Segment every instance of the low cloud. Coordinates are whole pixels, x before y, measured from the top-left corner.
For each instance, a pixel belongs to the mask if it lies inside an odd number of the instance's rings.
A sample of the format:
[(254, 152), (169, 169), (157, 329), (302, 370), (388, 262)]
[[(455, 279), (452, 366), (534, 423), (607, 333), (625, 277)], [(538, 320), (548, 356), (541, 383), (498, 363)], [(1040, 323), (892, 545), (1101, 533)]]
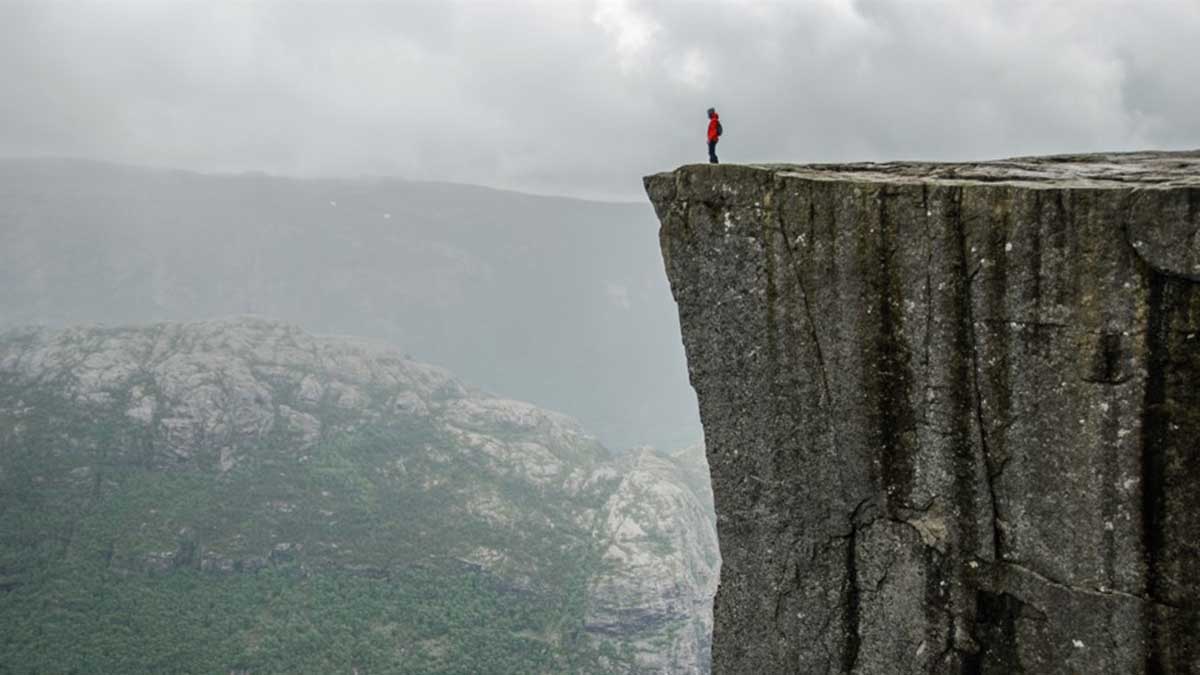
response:
[(0, 155), (67, 155), (209, 170), (257, 170), (300, 175), (388, 174), (584, 196), (639, 199), (640, 175), (704, 159), (704, 109), (716, 105), (726, 128), (721, 154), (724, 161), (835, 161), (902, 158), (965, 159), (1052, 152), (1200, 146), (1200, 63), (1193, 55), (1200, 38), (1200, 5), (1190, 0), (1067, 0), (1051, 3), (1016, 0), (874, 0), (653, 2), (629, 0), (503, 2), (417, 0), (395, 3), (194, 2), (10, 0), (0, 5)]

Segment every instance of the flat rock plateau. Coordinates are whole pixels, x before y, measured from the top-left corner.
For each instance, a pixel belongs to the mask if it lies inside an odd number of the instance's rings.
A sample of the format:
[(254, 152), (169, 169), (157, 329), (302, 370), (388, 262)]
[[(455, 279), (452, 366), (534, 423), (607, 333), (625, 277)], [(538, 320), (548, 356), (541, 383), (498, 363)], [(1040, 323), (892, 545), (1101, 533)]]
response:
[(697, 165), (644, 179), (660, 221), (662, 254), (678, 307), (692, 383), (698, 394), (712, 477), (723, 566), (715, 606), (714, 673), (1183, 673), (1200, 671), (1200, 446), (1200, 152), (1058, 156), (969, 164)]

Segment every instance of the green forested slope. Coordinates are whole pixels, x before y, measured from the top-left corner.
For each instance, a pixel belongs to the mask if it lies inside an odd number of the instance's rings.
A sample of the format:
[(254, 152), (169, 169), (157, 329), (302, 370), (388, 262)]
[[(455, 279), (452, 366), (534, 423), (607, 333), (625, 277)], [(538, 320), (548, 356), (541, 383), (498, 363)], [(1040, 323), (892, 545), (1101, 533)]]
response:
[(610, 517), (605, 502), (621, 480), (605, 450), (564, 416), (469, 390), (441, 370), (410, 361), (389, 350), (345, 340), (313, 338), (288, 325), (248, 319), (237, 321), (0, 334), (0, 623), (0, 673), (272, 672), (626, 672), (636, 667), (625, 640), (681, 622), (679, 617), (596, 636), (586, 625), (601, 554), (596, 531)]

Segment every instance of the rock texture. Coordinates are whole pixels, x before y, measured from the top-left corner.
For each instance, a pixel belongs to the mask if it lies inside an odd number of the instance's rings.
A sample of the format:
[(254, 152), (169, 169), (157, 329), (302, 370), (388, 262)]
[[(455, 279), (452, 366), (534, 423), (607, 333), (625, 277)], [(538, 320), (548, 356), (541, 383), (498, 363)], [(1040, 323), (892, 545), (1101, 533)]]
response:
[[(594, 672), (696, 672), (706, 669), (718, 556), (703, 450), (661, 455), (647, 449), (616, 458), (567, 416), (469, 388), (443, 369), (414, 361), (390, 346), (347, 337), (316, 337), (288, 324), (245, 316), (226, 320), (117, 327), (81, 326), (65, 330), (21, 329), (0, 333), (0, 573), (0, 591), (44, 582), (36, 572), (66, 560), (97, 561), (112, 574), (162, 576), (181, 568), (221, 576), (281, 567), (305, 576), (332, 570), (384, 581), (415, 565), (481, 575), (517, 598), (543, 598), (566, 618), (537, 639), (562, 650), (598, 648), (609, 667)], [(460, 600), (447, 598), (447, 612), (461, 611)]]
[(621, 481), (604, 506), (605, 515), (596, 536), (602, 551), (600, 570), (592, 579), (589, 596), (594, 599), (587, 618), (587, 630), (594, 635), (624, 635), (634, 661), (649, 673), (709, 673), (712, 620), (712, 597), (716, 590), (720, 565), (709, 482), (703, 446), (696, 446), (665, 456), (647, 448), (632, 452), (620, 461)]
[(1021, 159), (979, 164), (870, 164), (823, 166), (691, 166), (645, 179), (660, 220), (662, 252), (680, 315), (692, 382), (698, 394), (712, 476), (723, 565), (715, 610), (713, 672), (884, 673), (1180, 673), (1200, 671), (1200, 440), (1200, 153), (1142, 153)]

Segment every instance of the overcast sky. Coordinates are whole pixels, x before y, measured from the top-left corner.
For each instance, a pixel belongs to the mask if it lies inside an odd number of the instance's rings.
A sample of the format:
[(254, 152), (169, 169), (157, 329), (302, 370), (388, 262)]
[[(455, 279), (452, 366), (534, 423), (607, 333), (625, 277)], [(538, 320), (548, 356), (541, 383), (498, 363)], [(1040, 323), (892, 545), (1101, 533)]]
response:
[(1070, 151), (1200, 147), (1200, 0), (840, 0), (657, 2), (634, 0), (420, 0), (370, 3), (300, 1), (0, 0), (0, 156), (57, 155), (220, 171), (258, 170), (295, 175), (380, 175), (475, 183), (535, 192), (639, 200), (641, 175), (704, 159), (705, 108), (717, 106), (727, 131), (719, 150), (724, 162), (971, 159)]

